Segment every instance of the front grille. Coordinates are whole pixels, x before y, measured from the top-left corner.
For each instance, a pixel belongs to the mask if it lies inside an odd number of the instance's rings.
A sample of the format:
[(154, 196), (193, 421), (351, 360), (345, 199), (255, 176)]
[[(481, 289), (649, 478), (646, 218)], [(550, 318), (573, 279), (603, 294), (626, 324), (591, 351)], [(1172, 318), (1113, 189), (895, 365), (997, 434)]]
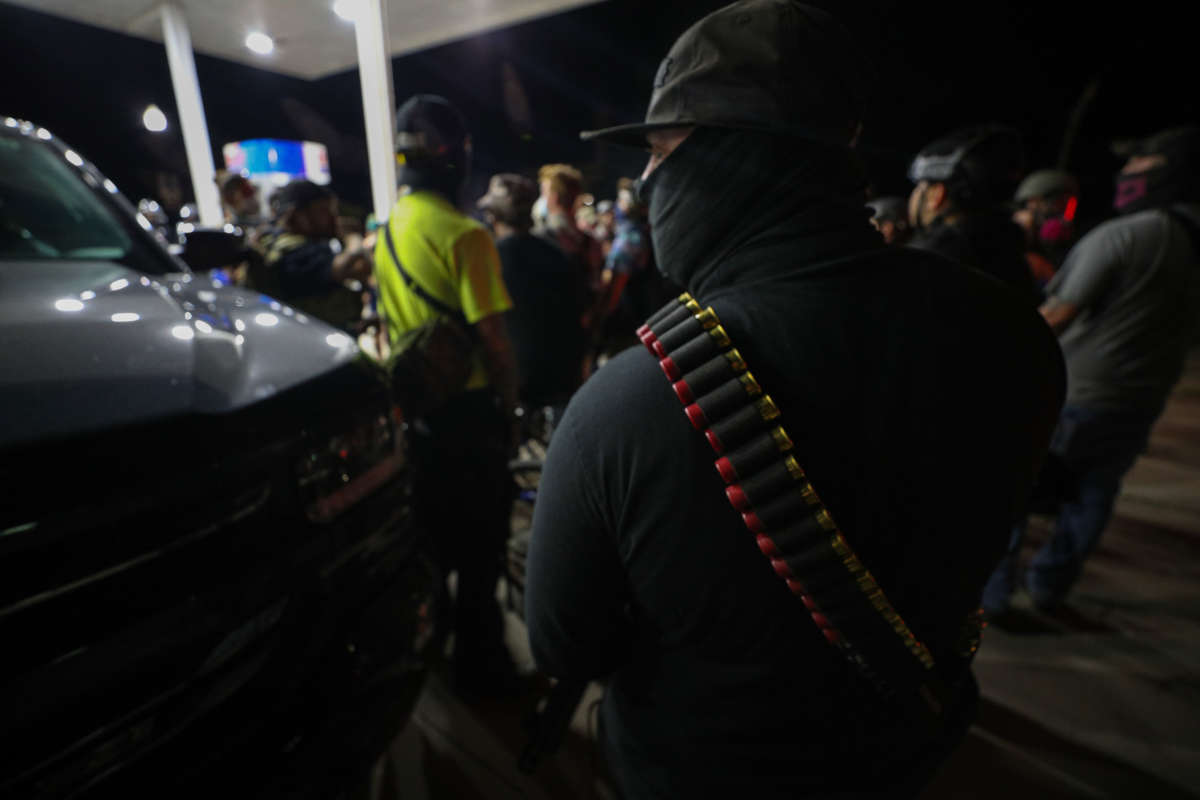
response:
[[(230, 752), (279, 751), (338, 697), (378, 670), (392, 670), (392, 651), (368, 665), (345, 659), (347, 632), (361, 629), (365, 613), (411, 565), (417, 535), (409, 520), (410, 485), (401, 451), (394, 452), (387, 477), (358, 483), (388, 436), (361, 442), (344, 431), (388, 432), (378, 421), (386, 403), (378, 386), (351, 368), (228, 417), (175, 420), (0, 454), (0, 599), (0, 709), (0, 797), (71, 797), (159, 774), (180, 782), (199, 763), (219, 773)], [(311, 457), (315, 446), (337, 466), (341, 494), (311, 481), (301, 486), (296, 465)], [(384, 617), (360, 636), (384, 640), (404, 627)], [(312, 503), (329, 495), (342, 504), (314, 516)]]
[[(8, 764), (19, 765), (13, 779), (104, 735), (106, 727), (124, 728), (128, 746), (138, 745), (136, 727), (126, 719), (147, 708), (169, 702), (187, 684), (230, 669), (260, 641), (268, 640), (279, 612), (236, 651), (219, 652), (229, 634), (268, 610), (286, 603), (289, 581), (280, 578), (303, 564), (305, 548), (279, 549), (278, 531), (270, 518), (277, 487), (262, 481), (220, 503), (201, 493), (202, 501), (189, 503), (183, 497), (149, 493), (158, 503), (116, 503), (107, 509), (91, 509), (92, 527), (80, 526), (77, 510), (49, 516), (5, 541), (0, 560), (0, 638), (12, 645), (0, 665), (0, 736)], [(115, 760), (122, 748), (109, 745)]]

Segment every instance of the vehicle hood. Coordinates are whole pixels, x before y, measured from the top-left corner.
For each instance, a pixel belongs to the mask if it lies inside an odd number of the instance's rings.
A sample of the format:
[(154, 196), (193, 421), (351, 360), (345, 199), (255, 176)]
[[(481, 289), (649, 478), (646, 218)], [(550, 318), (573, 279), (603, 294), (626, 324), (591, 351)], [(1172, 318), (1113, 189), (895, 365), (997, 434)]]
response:
[(150, 277), (112, 262), (0, 262), (0, 447), (187, 413), (222, 414), (241, 408), (328, 372), (358, 356), (358, 346), (349, 336), (261, 294), (224, 285), (205, 276), (185, 273)]

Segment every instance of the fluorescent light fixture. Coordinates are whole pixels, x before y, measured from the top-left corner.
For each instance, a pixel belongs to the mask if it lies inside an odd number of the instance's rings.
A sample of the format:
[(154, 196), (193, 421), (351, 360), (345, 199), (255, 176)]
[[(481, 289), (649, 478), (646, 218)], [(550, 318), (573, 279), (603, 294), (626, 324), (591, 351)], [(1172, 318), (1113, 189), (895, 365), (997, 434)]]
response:
[(142, 119), (144, 127), (149, 131), (157, 133), (165, 131), (169, 125), (165, 114), (156, 104), (150, 104), (143, 112)]
[(115, 323), (129, 323), (138, 321), (141, 318), (139, 314), (132, 312), (118, 312), (111, 315), (111, 320)]
[(55, 301), (55, 308), (62, 312), (77, 312), (84, 310), (84, 303), (77, 299), (73, 298), (63, 298)]
[(265, 327), (272, 327), (278, 324), (279, 318), (273, 314), (264, 312), (256, 315), (255, 318), (255, 322), (259, 325)]
[(247, 35), (244, 41), (245, 46), (254, 53), (261, 55), (269, 55), (275, 50), (275, 44), (273, 39), (264, 33), (256, 31)]
[(188, 341), (193, 339), (195, 335), (194, 331), (190, 326), (182, 325), (179, 325), (172, 327), (171, 332), (174, 337), (181, 340)]
[(81, 156), (79, 156), (74, 150), (65, 150), (64, 156), (68, 162), (77, 167), (82, 167), (84, 162)]

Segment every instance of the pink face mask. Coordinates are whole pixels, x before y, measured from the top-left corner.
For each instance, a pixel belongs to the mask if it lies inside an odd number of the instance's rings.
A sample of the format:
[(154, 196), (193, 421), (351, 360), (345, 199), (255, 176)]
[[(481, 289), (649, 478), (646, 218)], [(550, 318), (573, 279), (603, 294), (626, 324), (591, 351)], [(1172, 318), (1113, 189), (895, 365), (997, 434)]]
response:
[(1148, 179), (1145, 173), (1119, 176), (1116, 182), (1116, 192), (1113, 203), (1114, 209), (1119, 211), (1132, 204), (1137, 202), (1146, 196), (1148, 188)]
[(1067, 241), (1070, 236), (1070, 230), (1069, 223), (1062, 218), (1057, 217), (1046, 220), (1042, 223), (1038, 231), (1038, 239), (1042, 242), (1048, 245), (1056, 245)]

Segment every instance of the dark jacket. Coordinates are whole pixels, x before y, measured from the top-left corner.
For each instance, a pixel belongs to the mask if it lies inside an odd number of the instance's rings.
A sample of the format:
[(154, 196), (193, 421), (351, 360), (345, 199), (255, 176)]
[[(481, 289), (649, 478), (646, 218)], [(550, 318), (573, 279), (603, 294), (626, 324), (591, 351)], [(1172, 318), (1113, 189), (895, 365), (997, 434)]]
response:
[[(610, 678), (602, 714), (606, 749), (627, 797), (796, 797), (920, 784), (954, 735), (961, 735), (976, 696), (973, 683), (960, 680), (953, 731), (930, 733), (878, 698), (820, 634), (803, 607), (774, 573), (724, 494), (709, 445), (691, 426), (654, 356), (633, 348), (607, 364), (576, 393), (553, 440), (539, 491), (527, 576), (526, 615), (536, 663), (555, 677)], [(714, 262), (672, 260), (669, 242), (655, 240), (670, 276), (683, 278), (703, 305), (711, 304), (758, 379), (781, 407), (800, 462), (844, 532), (914, 632), (951, 671), (960, 628), (1007, 543), (1061, 404), (1062, 368), (1055, 340), (1036, 312), (990, 279), (937, 257), (909, 250), (885, 250), (854, 201), (816, 214), (792, 213), (726, 249)]]
[(585, 339), (580, 321), (584, 302), (578, 273), (559, 249), (545, 240), (524, 232), (501, 239), (496, 242), (502, 265), (503, 279), (513, 301), (513, 308), (504, 315), (517, 360), (521, 400), (532, 405), (564, 403), (580, 382)]
[(1032, 303), (1039, 302), (1041, 298), (1025, 255), (1025, 240), (1021, 230), (1006, 214), (990, 212), (967, 216), (955, 224), (936, 222), (933, 226), (917, 232), (909, 243), (911, 247), (936, 253), (989, 275)]

